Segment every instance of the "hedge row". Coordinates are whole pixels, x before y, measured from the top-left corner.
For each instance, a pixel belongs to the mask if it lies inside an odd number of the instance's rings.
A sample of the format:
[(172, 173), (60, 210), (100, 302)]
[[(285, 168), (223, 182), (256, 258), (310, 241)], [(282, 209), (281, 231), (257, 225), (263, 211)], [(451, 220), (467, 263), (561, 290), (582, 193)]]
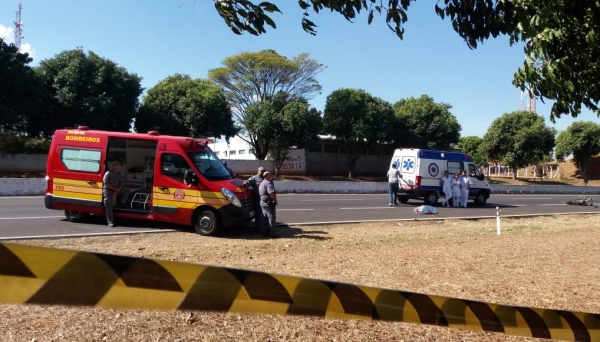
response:
[(25, 136), (18, 136), (4, 135), (0, 137), (0, 153), (15, 154), (25, 153), (26, 154), (47, 154), (49, 150), (51, 140), (49, 139), (27, 137)]

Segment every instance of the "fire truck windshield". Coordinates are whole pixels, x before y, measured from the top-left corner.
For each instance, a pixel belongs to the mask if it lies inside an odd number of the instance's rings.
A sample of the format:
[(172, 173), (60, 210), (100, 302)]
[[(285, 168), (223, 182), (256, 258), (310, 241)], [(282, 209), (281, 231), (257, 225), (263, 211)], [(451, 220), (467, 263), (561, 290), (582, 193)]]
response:
[(192, 152), (188, 154), (190, 158), (202, 175), (207, 179), (213, 181), (231, 179), (232, 177), (228, 171), (221, 162), (212, 151), (208, 150), (204, 150), (206, 151)]

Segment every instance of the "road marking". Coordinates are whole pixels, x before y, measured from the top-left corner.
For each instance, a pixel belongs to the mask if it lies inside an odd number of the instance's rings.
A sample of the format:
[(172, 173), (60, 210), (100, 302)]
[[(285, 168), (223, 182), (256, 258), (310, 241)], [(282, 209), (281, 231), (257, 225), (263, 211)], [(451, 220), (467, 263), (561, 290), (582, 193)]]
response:
[(177, 230), (169, 229), (157, 229), (153, 230), (142, 230), (138, 231), (118, 232), (101, 232), (97, 233), (75, 234), (64, 234), (54, 235), (20, 236), (4, 237), (0, 237), (0, 240), (13, 240), (34, 239), (57, 238), (85, 237), (95, 236), (118, 235), (126, 235), (146, 233), (154, 233), (173, 232), (177, 232)]
[(0, 196), (0, 200), (5, 199), (42, 199), (45, 197), (43, 196)]
[(0, 220), (19, 220), (24, 219), (22, 220), (29, 219), (37, 219), (56, 218), (64, 218), (64, 216), (34, 216), (32, 217), (0, 217)]
[(325, 200), (299, 200), (302, 202), (312, 202), (329, 201), (361, 201), (365, 199), (327, 199)]
[[(363, 210), (368, 209), (366, 210), (375, 209), (390, 209), (395, 207), (386, 206), (384, 207), (358, 207), (344, 208), (340, 208), (340, 210)], [(397, 205), (396, 207), (398, 207)]]
[(311, 211), (315, 209), (276, 209), (276, 211), (304, 211)]
[[(357, 223), (380, 222), (387, 222), (394, 223), (399, 222), (424, 221), (469, 220), (491, 219), (495, 219), (497, 215), (492, 215), (457, 217), (443, 217), (431, 215), (421, 215), (426, 217), (423, 217), (418, 218), (396, 219), (359, 220), (335, 221), (319, 221), (311, 222), (283, 223), (279, 222), (275, 225), (284, 227), (289, 226), (299, 226), (322, 225)], [(534, 217), (558, 215), (574, 215), (585, 214), (600, 215), (600, 212), (568, 212), (566, 213), (548, 213), (526, 214), (505, 214), (499, 215), (503, 218), (514, 217)]]
[(514, 197), (509, 199), (515, 200), (524, 199), (541, 200), (549, 200), (554, 198), (544, 197)]

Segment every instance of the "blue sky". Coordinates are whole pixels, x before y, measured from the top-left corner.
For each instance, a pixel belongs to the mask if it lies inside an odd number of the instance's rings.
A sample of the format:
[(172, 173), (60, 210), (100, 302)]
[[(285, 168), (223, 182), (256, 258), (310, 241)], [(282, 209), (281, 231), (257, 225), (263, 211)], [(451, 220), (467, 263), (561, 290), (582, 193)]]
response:
[[(437, 102), (451, 103), (453, 113), (463, 127), (461, 136), (483, 136), (494, 119), (505, 113), (519, 109), (520, 91), (511, 84), (513, 74), (524, 61), (522, 45), (510, 47), (506, 37), (489, 40), (475, 50), (470, 50), (452, 29), (449, 21), (438, 19), (433, 9), (435, 1), (418, 1), (409, 8), (404, 40), (399, 40), (387, 27), (382, 17), (375, 17), (371, 25), (367, 25), (365, 13), (351, 24), (340, 16), (328, 13), (311, 14), (311, 18), (319, 27), (317, 37), (303, 32), (300, 23), (302, 12), (296, 1), (274, 0), (284, 14), (272, 15), (278, 28), (258, 37), (247, 34), (239, 36), (232, 33), (215, 11), (213, 0), (158, 0), (141, 2), (136, 0), (21, 0), (25, 47), (34, 55), (34, 65), (63, 51), (79, 47), (111, 60), (142, 77), (142, 86), (148, 89), (161, 80), (175, 73), (189, 74), (193, 77), (206, 78), (208, 70), (220, 66), (223, 59), (240, 52), (273, 49), (285, 56), (292, 57), (305, 52), (328, 68), (317, 77), (324, 91), (311, 100), (311, 104), (322, 111), (328, 94), (339, 88), (359, 88), (393, 103), (399, 99), (427, 94)], [(0, 4), (0, 37), (12, 39), (11, 33), (19, 0), (2, 0)], [(576, 119), (563, 116), (553, 125), (549, 122), (550, 103), (537, 100), (537, 112), (545, 117), (548, 124), (562, 131), (576, 120), (598, 121), (597, 117), (587, 110)]]

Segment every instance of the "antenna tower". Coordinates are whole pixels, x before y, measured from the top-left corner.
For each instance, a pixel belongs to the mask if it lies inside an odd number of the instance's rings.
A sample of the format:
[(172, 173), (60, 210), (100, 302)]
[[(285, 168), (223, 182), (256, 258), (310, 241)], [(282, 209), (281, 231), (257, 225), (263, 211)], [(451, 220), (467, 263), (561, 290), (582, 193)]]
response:
[[(527, 88), (521, 91), (520, 102), (519, 110), (527, 111), (536, 112), (536, 100), (535, 96), (531, 97)], [(539, 60), (534, 59), (533, 66), (537, 68), (540, 65)], [(526, 40), (526, 45), (531, 45), (533, 42), (532, 38)], [(528, 58), (526, 53), (525, 58), (526, 62)], [(530, 58), (534, 58), (533, 54)]]
[(527, 111), (536, 112), (536, 101), (535, 97), (530, 97), (529, 93), (530, 92), (526, 89), (521, 92), (519, 111), (520, 110)]
[(15, 26), (15, 43), (16, 47), (20, 49), (21, 45), (21, 39), (24, 38), (22, 29), (23, 23), (21, 17), (22, 4), (20, 3), (19, 2), (18, 9), (16, 12), (16, 21), (14, 22)]

